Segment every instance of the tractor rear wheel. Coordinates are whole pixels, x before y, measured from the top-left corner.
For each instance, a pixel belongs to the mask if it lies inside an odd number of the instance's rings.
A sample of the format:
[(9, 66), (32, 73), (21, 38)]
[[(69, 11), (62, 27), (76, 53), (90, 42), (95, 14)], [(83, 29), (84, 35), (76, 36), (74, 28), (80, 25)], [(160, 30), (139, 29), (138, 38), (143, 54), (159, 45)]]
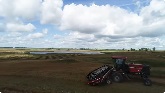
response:
[(153, 85), (152, 84), (152, 81), (149, 79), (144, 79), (144, 85), (149, 86)]
[(123, 76), (119, 73), (114, 73), (113, 76), (113, 81), (114, 81), (118, 83), (123, 81)]

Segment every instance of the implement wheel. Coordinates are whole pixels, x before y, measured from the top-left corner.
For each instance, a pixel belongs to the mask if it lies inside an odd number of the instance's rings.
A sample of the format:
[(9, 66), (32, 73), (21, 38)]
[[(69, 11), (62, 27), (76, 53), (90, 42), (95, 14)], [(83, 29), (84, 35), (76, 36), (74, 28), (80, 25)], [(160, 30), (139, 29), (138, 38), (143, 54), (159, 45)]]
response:
[(112, 84), (112, 80), (109, 78), (106, 79), (106, 84)]

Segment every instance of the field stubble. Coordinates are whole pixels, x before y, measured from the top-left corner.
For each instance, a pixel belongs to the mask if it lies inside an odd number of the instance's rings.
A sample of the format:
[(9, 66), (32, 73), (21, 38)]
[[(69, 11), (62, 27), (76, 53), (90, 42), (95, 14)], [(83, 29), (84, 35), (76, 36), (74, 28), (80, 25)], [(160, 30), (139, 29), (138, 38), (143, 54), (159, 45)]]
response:
[[(91, 55), (69, 54), (60, 54), (38, 55), (32, 55), (21, 57), (17, 55), (17, 56), (13, 58), (14, 57), (3, 58), (3, 55), (1, 54), (2, 58), (0, 58), (0, 91), (4, 91), (4, 93), (111, 93), (109, 92), (116, 93), (162, 93), (165, 91), (164, 86), (165, 88), (165, 84), (160, 84), (162, 80), (163, 81), (165, 69), (163, 64), (164, 60), (163, 55), (164, 57), (165, 53), (161, 52), (162, 53), (142, 52), (129, 52), (125, 53), (121, 52), (122, 53), (118, 52), (117, 53), (113, 52), (114, 53), (109, 53), (101, 55)], [(129, 62), (141, 63), (146, 62), (152, 66), (152, 70), (153, 74), (151, 79), (153, 78), (154, 80), (158, 82), (158, 83), (153, 84), (153, 86), (149, 87), (144, 86), (141, 80), (136, 80), (126, 81), (122, 83), (113, 83), (112, 85), (94, 86), (90, 86), (86, 84), (86, 75), (92, 70), (103, 65), (104, 64), (112, 64), (111, 58), (109, 57), (116, 55), (127, 56)], [(8, 53), (10, 54), (5, 54), (5, 56), (7, 55), (11, 55), (12, 54)], [(154, 65), (157, 64), (156, 66)], [(161, 79), (158, 78), (163, 78)]]

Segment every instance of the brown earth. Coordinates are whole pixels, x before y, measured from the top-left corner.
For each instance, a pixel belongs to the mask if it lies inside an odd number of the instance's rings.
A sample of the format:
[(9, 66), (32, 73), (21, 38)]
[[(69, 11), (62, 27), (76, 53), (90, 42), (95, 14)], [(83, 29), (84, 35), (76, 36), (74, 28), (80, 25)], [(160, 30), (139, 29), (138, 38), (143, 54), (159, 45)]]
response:
[[(110, 85), (94, 86), (90, 86), (86, 84), (86, 75), (91, 71), (96, 68), (108, 63), (108, 61), (111, 65), (111, 61), (110, 56), (115, 55), (113, 54), (107, 54), (103, 55), (49, 55), (43, 56), (40, 55), (36, 57), (28, 59), (29, 58), (22, 58), (4, 59), (0, 60), (0, 92), (5, 93), (161, 93), (165, 92), (165, 80), (164, 78), (152, 77), (151, 78), (154, 82), (153, 86), (149, 87), (148, 86), (144, 86), (141, 80), (137, 80), (135, 79), (131, 80), (127, 80), (122, 83), (114, 83)], [(163, 69), (164, 71), (164, 67), (154, 67), (154, 69), (159, 70)], [(140, 55), (135, 56), (129, 60), (133, 60), (140, 56), (141, 57)], [(133, 56), (129, 54), (128, 56)]]

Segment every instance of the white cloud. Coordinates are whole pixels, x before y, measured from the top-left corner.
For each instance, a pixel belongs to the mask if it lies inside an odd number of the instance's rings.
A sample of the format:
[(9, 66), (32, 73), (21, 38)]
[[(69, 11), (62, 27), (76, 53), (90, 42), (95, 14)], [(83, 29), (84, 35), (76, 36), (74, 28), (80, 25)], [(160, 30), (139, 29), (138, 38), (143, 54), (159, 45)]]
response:
[(71, 4), (72, 5), (67, 5), (64, 7), (63, 16), (62, 20), (61, 29), (67, 30), (78, 31), (82, 33), (92, 33), (96, 35), (101, 35), (118, 36), (128, 36), (128, 32), (129, 33), (132, 32), (132, 35), (130, 33), (129, 35), (134, 36), (138, 34), (138, 31), (133, 29), (137, 28), (136, 27), (141, 25), (142, 18), (137, 15), (138, 14), (131, 13), (121, 8), (108, 5), (102, 6), (95, 5), (87, 6)]
[[(3, 25), (4, 26), (3, 29), (5, 31), (17, 31), (30, 32), (36, 29), (34, 25), (30, 23), (27, 24), (23, 22), (27, 21), (26, 22), (31, 20), (35, 20), (39, 14), (40, 12), (41, 6), (40, 8), (41, 4), (40, 0), (0, 0), (0, 19), (2, 19)], [(2, 29), (1, 26), (0, 28)]]
[(15, 0), (14, 5), (15, 11), (14, 9), (14, 14), (21, 17), (29, 19), (31, 19), (37, 16), (40, 10), (40, 0)]
[(0, 23), (0, 32), (5, 31), (5, 25), (2, 23)]
[(0, 3), (0, 16), (2, 16), (6, 18), (15, 18), (19, 17), (27, 19), (31, 19), (35, 18), (38, 14), (40, 10), (40, 6), (41, 6), (40, 0), (1, 0)]
[(56, 34), (52, 37), (54, 37), (54, 39), (60, 39), (64, 37), (61, 35)]
[(33, 33), (35, 34), (30, 34), (29, 33), (28, 38), (32, 39), (44, 37), (44, 34), (42, 33)]
[(43, 29), (42, 33), (43, 31), (43, 34), (47, 34), (48, 33), (48, 29), (44, 28), (46, 29)]
[(162, 20), (163, 19), (165, 19), (165, 10), (164, 12), (165, 8), (165, 2), (162, 1), (164, 0), (153, 0), (149, 3), (151, 4), (148, 6), (143, 7), (140, 13), (140, 16), (143, 17), (144, 21), (144, 23), (149, 24), (153, 24), (154, 22), (158, 22)]
[[(70, 34), (66, 36), (58, 35), (54, 35), (54, 41), (59, 41), (55, 43), (56, 45), (57, 47), (57, 45), (64, 48), (66, 47), (75, 48), (83, 48), (81, 47), (88, 48), (112, 48), (116, 49), (116, 48), (120, 49), (125, 48), (127, 49), (134, 48), (138, 49), (143, 47), (150, 48), (156, 47), (158, 49), (162, 49), (165, 45), (163, 45), (165, 42), (165, 40), (163, 39), (161, 39), (157, 37), (151, 38), (147, 37), (143, 37), (139, 36), (141, 37), (125, 38), (119, 38), (113, 39), (108, 37), (104, 37), (97, 39), (99, 38), (94, 38), (92, 34), (85, 34), (74, 32), (70, 32), (72, 33), (68, 33)], [(164, 38), (165, 38), (165, 37), (161, 37)]]
[(116, 6), (104, 5), (100, 6), (94, 4), (90, 6), (82, 5), (81, 4), (77, 5), (75, 4), (65, 5), (63, 10), (63, 14), (61, 26), (60, 28), (63, 30), (67, 30), (74, 31), (82, 33), (92, 34), (96, 36), (97, 37), (109, 37), (114, 38), (133, 37), (143, 36), (152, 37), (159, 36), (165, 33), (163, 30), (164, 25), (162, 24), (165, 24), (165, 11), (164, 13), (165, 7), (164, 2), (160, 0), (155, 0), (151, 1), (150, 5), (142, 8), (140, 14), (134, 13), (121, 8)]
[[(40, 0), (0, 0), (0, 22), (1, 20), (0, 27), (1, 35), (6, 32), (8, 34), (12, 34), (2, 38), (4, 39), (0, 38), (0, 40), (8, 39), (5, 40), (11, 43), (7, 45), (11, 44), (15, 41), (20, 41), (14, 44), (24, 44), (28, 45), (32, 42), (36, 42), (35, 46), (39, 46), (47, 42), (57, 47), (84, 47), (114, 48), (147, 47), (151, 47), (155, 46), (160, 47), (164, 47), (165, 40), (164, 39), (165, 37), (159, 38), (165, 34), (164, 28), (165, 20), (165, 2), (162, 0), (152, 0), (148, 5), (136, 0), (136, 3), (131, 3), (131, 5), (137, 5), (137, 11), (131, 12), (119, 6), (103, 5), (98, 5), (92, 4), (88, 6), (79, 4), (80, 5), (72, 4), (63, 6), (63, 0), (42, 0), (43, 2)], [(69, 31), (68, 34), (63, 35), (59, 35), (55, 32), (56, 34), (52, 37), (48, 37), (56, 40), (43, 40), (46, 38), (42, 38), (48, 34), (48, 29), (44, 29), (39, 32), (34, 32), (32, 31), (42, 29), (42, 26), (47, 28), (50, 24), (56, 25), (55, 29), (50, 29), (55, 31), (61, 29), (59, 30)], [(21, 32), (29, 32), (30, 34), (26, 36)], [(21, 33), (17, 38), (13, 33)], [(39, 40), (44, 41), (42, 42), (38, 42)]]
[(63, 4), (62, 0), (44, 0), (44, 2), (42, 4), (41, 19), (41, 23), (44, 24), (58, 24), (56, 25), (60, 24), (61, 19), (62, 15), (62, 8)]
[(165, 2), (164, 2), (161, 0), (153, 0), (151, 1), (149, 6), (146, 6), (141, 9), (140, 15), (143, 19), (143, 26), (140, 30), (144, 33), (143, 35), (151, 37), (154, 36), (160, 36), (165, 34), (164, 30), (165, 18)]
[(17, 24), (19, 23), (7, 23), (6, 25), (6, 29), (7, 31), (16, 32), (31, 32), (35, 30), (36, 28), (33, 24), (29, 23), (25, 25), (26, 24), (21, 23)]
[(44, 37), (48, 32), (48, 29), (43, 29), (42, 33), (38, 32), (36, 33), (30, 34), (26, 37), (29, 39), (35, 39)]

